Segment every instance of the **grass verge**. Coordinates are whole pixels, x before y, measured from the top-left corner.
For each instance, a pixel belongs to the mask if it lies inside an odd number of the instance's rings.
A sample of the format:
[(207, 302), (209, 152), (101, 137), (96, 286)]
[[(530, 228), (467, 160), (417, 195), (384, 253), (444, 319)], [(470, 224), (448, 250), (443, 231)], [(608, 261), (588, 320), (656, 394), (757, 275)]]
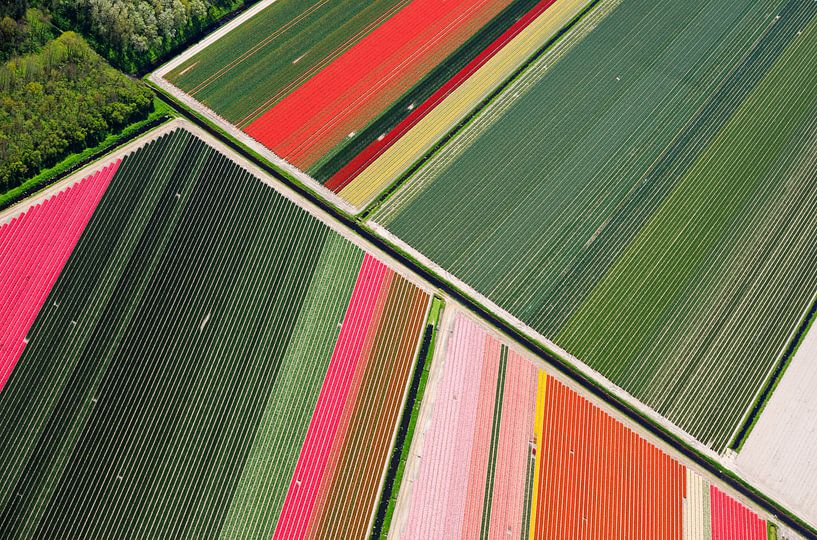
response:
[(7, 208), (33, 194), (62, 179), (108, 153), (116, 147), (126, 143), (175, 116), (175, 111), (160, 99), (154, 97), (154, 110), (148, 117), (143, 120), (133, 123), (117, 133), (110, 134), (96, 146), (87, 148), (81, 152), (70, 155), (50, 168), (43, 170), (38, 174), (20, 185), (0, 195), (0, 210)]
[(429, 375), (431, 361), (433, 357), (438, 323), (444, 302), (440, 297), (435, 296), (432, 302), (422, 343), (419, 353), (406, 404), (399, 425), (394, 449), (390, 460), (383, 491), (380, 497), (370, 538), (374, 540), (387, 538), (406, 466), (423, 396)]

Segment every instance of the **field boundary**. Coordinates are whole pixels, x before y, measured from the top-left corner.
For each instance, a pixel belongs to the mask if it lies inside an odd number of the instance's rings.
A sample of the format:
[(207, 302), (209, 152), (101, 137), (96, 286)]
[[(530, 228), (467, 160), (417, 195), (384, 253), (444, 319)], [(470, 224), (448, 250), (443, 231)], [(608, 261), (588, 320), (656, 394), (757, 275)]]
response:
[(277, 0), (262, 0), (251, 7), (197, 43), (148, 74), (146, 78), (157, 93), (161, 92), (183, 107), (194, 111), (199, 115), (248, 147), (281, 170), (297, 180), (301, 184), (351, 215), (358, 213), (360, 209), (354, 207), (306, 173), (285, 160), (209, 108), (167, 80), (165, 75), (213, 43), (274, 3)]
[(806, 311), (805, 311), (786, 346), (764, 384), (759, 391), (757, 396), (747, 411), (728, 448), (736, 453), (741, 450), (761, 416), (797, 352), (800, 346), (817, 319), (817, 293)]
[(369, 221), (365, 224), (376, 234), (388, 242), (396, 245), (414, 259), (450, 283), (465, 295), (471, 298), (485, 311), (497, 314), (508, 324), (548, 352), (549, 356), (558, 358), (567, 367), (565, 371), (576, 373), (593, 382), (607, 393), (636, 410), (669, 433), (683, 441), (689, 446), (709, 459), (727, 465), (722, 456), (696, 439), (691, 435), (608, 379), (578, 358), (507, 311), (449, 272), (379, 224), (373, 221)]
[(398, 421), (392, 433), (385, 466), (381, 472), (380, 481), (378, 485), (377, 496), (369, 518), (366, 530), (366, 535), (371, 536), (377, 519), (382, 500), (384, 497), (387, 480), (391, 471), (392, 458), (402, 452), (402, 444), (398, 449), (398, 442), (404, 419), (411, 419), (413, 407), (409, 408), (408, 404), (412, 399), (416, 399), (416, 393), (412, 397), (415, 378), (422, 375), (422, 370), (418, 369), (427, 331), (433, 308), (437, 296), (429, 295), (428, 302), (425, 309), (424, 323), (419, 333), (412, 357), (414, 361), (400, 402)]
[[(192, 51), (196, 52), (201, 50), (276, 1), (277, 0), (245, 0), (244, 4), (215, 21), (185, 42), (167, 52), (150, 65), (138, 71), (135, 75), (141, 77), (172, 64), (171, 70), (189, 57), (188, 52)], [(185, 57), (177, 63), (178, 58)]]

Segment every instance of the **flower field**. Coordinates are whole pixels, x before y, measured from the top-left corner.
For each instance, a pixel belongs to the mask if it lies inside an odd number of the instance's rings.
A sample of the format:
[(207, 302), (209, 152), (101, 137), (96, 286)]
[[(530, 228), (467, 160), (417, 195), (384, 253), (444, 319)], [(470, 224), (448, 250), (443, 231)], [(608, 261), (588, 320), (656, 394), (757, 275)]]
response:
[[(356, 207), (362, 207), (392, 182), (394, 175), (382, 176), (379, 171), (385, 166), (399, 173), (474, 109), (588, 5), (590, 0), (459, 0), (443, 3), (430, 0), (377, 1), (364, 6), (354, 0), (323, 0), (308, 3), (278, 0), (195, 52), (184, 56), (158, 72), (158, 80), (208, 108), (223, 122), (241, 130), (281, 158), (310, 175)], [(398, 148), (389, 149), (405, 136), (411, 137)]]
[(360, 129), (427, 74), (430, 68), (443, 60), (508, 4), (508, 0), (458, 0), (444, 3), (433, 0), (413, 0), (334, 61), (290, 93), (246, 128), (247, 133), (285, 159), (304, 170), (311, 168), (319, 158), (328, 152), (350, 134)]
[(206, 54), (198, 54), (178, 66), (167, 75), (168, 79), (232, 123), (242, 127), (254, 120), (284, 96), (342, 54), (390, 17), (408, 4), (411, 0), (317, 0), (313, 1), (277, 0), (242, 25), (240, 31), (232, 31), (206, 48)]
[(343, 237), (187, 130), (176, 129), (151, 140), (110, 167), (54, 197), (2, 230), (4, 237), (19, 241), (17, 231), (49, 231), (44, 215), (75, 216), (64, 244), (77, 243), (63, 267), (42, 265), (54, 283), (42, 301), (21, 356), (0, 395), (0, 443), (5, 465), (0, 476), (0, 537), (103, 538), (127, 530), (132, 538), (237, 536), (286, 538), (361, 537), (370, 527), (431, 301), (429, 294)]
[(328, 187), (356, 206), (363, 206), (396, 180), (436, 144), (496, 89), (575, 17), (589, 3), (585, 0), (543, 0), (516, 22), (479, 55), (399, 124), (364, 150), (325, 183)]
[[(61, 63), (58, 57), (25, 63), (55, 31), (88, 37), (114, 60), (129, 47), (143, 48), (153, 71), (137, 82), (153, 96), (151, 120), (102, 135), (74, 133), (99, 146), (72, 155), (12, 191), (0, 218), (0, 539), (214, 538), (420, 540), (434, 539), (607, 540), (796, 540), (817, 537), (817, 400), (811, 399), (817, 371), (817, 0), (219, 0), (170, 2), (190, 15), (181, 29), (169, 7), (153, 20), (148, 0), (140, 0), (133, 43), (96, 40), (123, 24), (69, 16), (91, 7), (19, 2), (0, 8), (8, 70), (0, 64), (0, 87), (14, 85), (48, 101), (56, 90), (28, 79)], [(152, 29), (176, 26), (161, 37), (169, 56), (156, 57)], [(23, 176), (31, 171), (23, 159), (8, 165)], [(0, 150), (15, 141), (0, 135)]]
[(440, 327), (447, 336), (443, 358), (435, 361), (440, 372), (436, 388), (428, 390), (420, 422), (425, 431), (416, 437), (389, 537), (394, 538), (533, 538), (756, 539), (766, 539), (766, 521), (718, 487), (528, 360), (459, 311)]
[(718, 453), (727, 449), (811, 304), (817, 285), (814, 159), (817, 92), (817, 3), (793, 0), (661, 2), (603, 0), (432, 156), (374, 213), (371, 219), (411, 247)]

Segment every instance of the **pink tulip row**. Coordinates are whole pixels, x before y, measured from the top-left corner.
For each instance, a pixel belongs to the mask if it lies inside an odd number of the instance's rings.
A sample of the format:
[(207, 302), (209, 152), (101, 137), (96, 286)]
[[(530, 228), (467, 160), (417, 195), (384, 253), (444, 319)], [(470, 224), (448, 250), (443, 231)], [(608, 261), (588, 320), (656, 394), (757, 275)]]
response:
[(367, 254), (364, 258), (335, 347), (286, 497), (274, 535), (276, 539), (300, 539), (306, 535), (320, 492), (326, 488), (326, 479), (332, 477), (331, 471), (337, 459), (332, 450), (341, 446), (336, 439), (345, 433), (344, 422), (348, 422), (350, 405), (355, 402), (365, 367), (367, 355), (366, 349), (371, 346), (371, 334), (385, 302), (382, 292), (388, 290), (387, 282), (392, 275), (384, 264)]
[(4, 386), (29, 340), (28, 333), (46, 299), (119, 165), (118, 161), (28, 209), (0, 227), (0, 322), (0, 392)]
[(490, 517), (489, 538), (521, 538), (523, 529), (529, 525), (522, 523), (524, 508), (528, 462), (534, 430), (535, 403), (537, 390), (537, 370), (534, 365), (513, 351), (509, 350), (497, 456)]
[[(523, 529), (524, 498), (530, 443), (533, 437), (537, 374), (535, 366), (511, 350), (507, 357), (501, 403), (496, 401), (502, 344), (470, 319), (457, 314), (447, 345), (444, 370), (434, 397), (433, 424), (424, 438), (419, 476), (413, 487), (406, 529), (407, 538), (441, 538), (478, 537), (484, 527), (491, 538), (518, 537)], [(490, 463), (493, 422), (499, 412), (499, 433), (494, 462)], [(489, 476), (494, 480), (487, 495)]]
[(444, 371), (435, 394), (432, 424), (424, 438), (419, 476), (414, 483), (406, 531), (407, 538), (460, 538), (463, 525), (464, 506), (469, 477), (468, 463), (470, 459), (477, 422), (477, 404), (485, 399), (480, 399), (480, 382), (486, 363), (482, 361), (486, 346), (483, 330), (474, 323), (462, 317), (457, 318), (452, 335), (448, 335)]
[(742, 504), (726, 494), (711, 484), (710, 489), (712, 532), (712, 540), (765, 540), (767, 536), (766, 522)]

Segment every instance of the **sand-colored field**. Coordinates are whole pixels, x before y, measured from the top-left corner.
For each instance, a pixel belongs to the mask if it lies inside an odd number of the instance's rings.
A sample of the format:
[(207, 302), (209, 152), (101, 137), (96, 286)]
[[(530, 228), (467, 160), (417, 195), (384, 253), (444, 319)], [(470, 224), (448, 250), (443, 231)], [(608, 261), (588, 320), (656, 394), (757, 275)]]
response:
[(589, 0), (558, 0), (510, 42), (398, 141), (359, 175), (356, 179), (341, 191), (340, 196), (356, 206), (363, 206), (383, 189), (397, 179), (399, 175), (419, 159), (496, 88), (516, 71), (520, 65), (532, 56), (585, 7)]
[(750, 482), (808, 521), (813, 526), (817, 526), (817, 492), (814, 487), (817, 483), (817, 396), (814, 391), (817, 386), (817, 325), (813, 325), (799, 347), (784, 375), (736, 459), (735, 468)]

